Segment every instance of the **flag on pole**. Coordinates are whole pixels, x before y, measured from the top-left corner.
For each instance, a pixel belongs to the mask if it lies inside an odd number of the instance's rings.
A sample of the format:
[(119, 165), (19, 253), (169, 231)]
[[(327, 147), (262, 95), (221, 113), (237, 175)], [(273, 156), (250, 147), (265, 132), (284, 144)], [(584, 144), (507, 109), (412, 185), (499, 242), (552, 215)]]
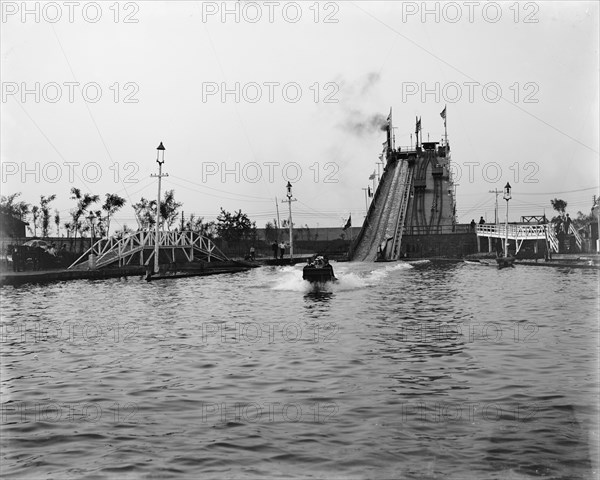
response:
[(375, 178), (375, 171), (369, 176), (369, 180), (374, 180)]
[(440, 114), (441, 117), (445, 120), (446, 118), (446, 106)]
[(416, 118), (416, 129), (415, 133), (418, 134), (421, 130), (421, 118)]
[(345, 227), (344, 225), (343, 230), (346, 230), (351, 227), (351, 214), (349, 214), (349, 217), (345, 224)]
[(370, 198), (374, 197), (373, 196), (372, 190), (370, 186), (368, 186), (368, 197)]

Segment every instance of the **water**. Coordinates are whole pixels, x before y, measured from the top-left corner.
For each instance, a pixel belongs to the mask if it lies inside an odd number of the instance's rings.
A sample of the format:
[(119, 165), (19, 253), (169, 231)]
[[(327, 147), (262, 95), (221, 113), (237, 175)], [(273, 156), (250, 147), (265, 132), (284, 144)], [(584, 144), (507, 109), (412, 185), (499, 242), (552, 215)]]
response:
[(527, 267), (500, 270), (469, 264), (438, 264), (425, 261), (415, 264), (334, 263), (339, 283), (315, 290), (302, 280), (300, 267), (264, 267), (241, 274), (147, 282), (136, 278), (102, 281), (80, 281), (2, 288), (2, 473), (5, 478), (396, 478), (418, 479), (595, 478), (598, 471), (598, 271)]

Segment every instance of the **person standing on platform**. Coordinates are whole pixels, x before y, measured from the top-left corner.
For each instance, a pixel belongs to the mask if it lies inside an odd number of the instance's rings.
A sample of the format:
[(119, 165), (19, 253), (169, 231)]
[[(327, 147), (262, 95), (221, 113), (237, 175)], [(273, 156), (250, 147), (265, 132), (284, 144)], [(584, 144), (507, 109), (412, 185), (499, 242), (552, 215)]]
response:
[(564, 222), (564, 232), (565, 234), (569, 234), (569, 232), (572, 221), (568, 213), (567, 212)]
[(277, 242), (274, 241), (271, 246), (274, 258), (275, 259), (279, 258), (278, 257), (278, 247), (279, 249)]
[(282, 259), (284, 258), (285, 250), (286, 246), (284, 242), (282, 241), (279, 245), (280, 255), (280, 259)]
[(479, 225), (482, 225), (486, 223), (483, 217), (484, 216), (481, 216), (479, 221)]
[(471, 226), (471, 230), (474, 231), (475, 231), (476, 227), (476, 223), (474, 219), (473, 218), (470, 224)]

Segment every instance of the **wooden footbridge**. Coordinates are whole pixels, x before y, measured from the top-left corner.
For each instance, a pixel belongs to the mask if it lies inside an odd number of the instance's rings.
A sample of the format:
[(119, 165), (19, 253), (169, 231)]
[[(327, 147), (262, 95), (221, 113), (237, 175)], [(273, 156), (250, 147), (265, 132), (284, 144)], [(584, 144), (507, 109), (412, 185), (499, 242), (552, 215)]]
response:
[[(140, 231), (118, 238), (114, 237), (98, 240), (68, 268), (75, 269), (84, 267), (96, 269), (111, 266), (143, 265), (148, 266), (154, 261), (155, 249), (155, 231)], [(210, 239), (192, 231), (161, 231), (159, 237), (159, 257), (162, 264), (169, 264), (178, 261), (192, 262), (196, 260), (211, 262), (228, 261), (227, 256), (222, 253)], [(94, 261), (88, 262), (90, 254), (94, 255)]]
[[(554, 225), (549, 223), (539, 224), (522, 223), (520, 224), (487, 224), (477, 225), (476, 232), (478, 239), (478, 249), (481, 250), (480, 245), (480, 237), (488, 237), (488, 251), (492, 250), (491, 242), (493, 238), (498, 238), (502, 240), (503, 247), (506, 239), (514, 241), (516, 246), (515, 255), (519, 253), (524, 241), (531, 240), (545, 240), (547, 250), (557, 253), (559, 252), (559, 241), (554, 230)], [(572, 224), (571, 225), (568, 233), (574, 235), (578, 248), (582, 247), (582, 239)], [(537, 254), (537, 241), (533, 246)]]

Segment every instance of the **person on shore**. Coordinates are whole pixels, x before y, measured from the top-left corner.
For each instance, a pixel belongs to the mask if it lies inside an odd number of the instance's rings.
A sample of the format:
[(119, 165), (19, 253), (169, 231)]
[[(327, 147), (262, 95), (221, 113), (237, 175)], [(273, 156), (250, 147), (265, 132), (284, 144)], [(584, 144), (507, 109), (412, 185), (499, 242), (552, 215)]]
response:
[(285, 251), (286, 246), (284, 242), (283, 241), (279, 244), (280, 258), (281, 259), (285, 258), (284, 257)]
[(19, 247), (15, 245), (12, 249), (12, 254), (13, 270), (14, 272), (18, 272), (20, 270), (21, 256), (19, 249)]
[(256, 247), (252, 246), (250, 248), (250, 260), (254, 261), (255, 259), (255, 248)]
[(275, 259), (279, 258), (278, 257), (278, 247), (279, 249), (277, 242), (273, 242), (271, 246), (274, 258)]
[(33, 269), (34, 270), (36, 271), (41, 270), (41, 265), (42, 257), (44, 250), (40, 247), (38, 246), (30, 248), (30, 252), (32, 253)]

